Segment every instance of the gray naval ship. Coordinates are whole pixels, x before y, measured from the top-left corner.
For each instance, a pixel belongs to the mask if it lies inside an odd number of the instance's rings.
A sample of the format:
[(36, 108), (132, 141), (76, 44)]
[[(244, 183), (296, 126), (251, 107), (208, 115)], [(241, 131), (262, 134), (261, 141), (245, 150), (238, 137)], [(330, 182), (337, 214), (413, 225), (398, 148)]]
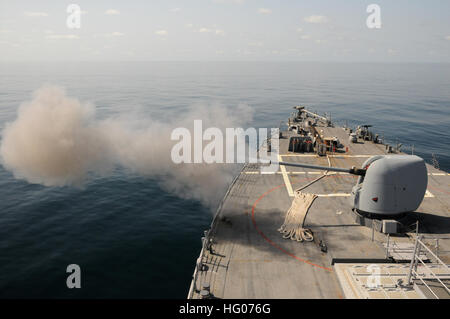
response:
[[(302, 106), (297, 106), (288, 121), (286, 130), (280, 132), (278, 155), (279, 171), (265, 172), (260, 170), (260, 164), (246, 164), (230, 186), (217, 211), (209, 230), (205, 231), (201, 253), (196, 263), (187, 299), (235, 298), (240, 299), (269, 298), (350, 298), (354, 299), (381, 298), (450, 298), (450, 209), (450, 174), (439, 169), (437, 163), (427, 164), (419, 157), (401, 152), (400, 145), (389, 145), (373, 132), (370, 125), (360, 125), (355, 130), (335, 125), (328, 116), (322, 116)], [(258, 151), (273, 151), (267, 140)]]

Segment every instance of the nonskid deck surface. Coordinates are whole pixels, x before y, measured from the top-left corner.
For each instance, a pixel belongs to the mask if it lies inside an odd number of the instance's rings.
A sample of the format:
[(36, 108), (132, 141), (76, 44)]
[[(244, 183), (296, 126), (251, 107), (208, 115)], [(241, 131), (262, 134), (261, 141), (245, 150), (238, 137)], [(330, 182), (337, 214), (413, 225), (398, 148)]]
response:
[[(304, 225), (314, 232), (314, 242), (300, 242), (284, 239), (278, 231), (291, 204), (295, 190), (319, 177), (324, 172), (294, 167), (282, 167), (275, 174), (261, 174), (258, 164), (248, 164), (242, 171), (231, 188), (220, 209), (208, 237), (212, 244), (211, 249), (205, 249), (202, 258), (203, 269), (197, 269), (190, 291), (189, 298), (198, 298), (204, 282), (208, 284), (212, 295), (217, 298), (346, 298), (345, 293), (339, 280), (334, 264), (338, 262), (359, 263), (386, 263), (386, 235), (357, 224), (351, 210), (349, 195), (357, 177), (344, 173), (331, 173), (302, 191), (319, 195), (310, 208)], [(341, 127), (317, 127), (326, 136), (337, 136), (348, 152), (331, 154), (321, 157), (313, 153), (287, 153), (289, 132), (285, 132), (285, 138), (280, 139), (280, 159), (284, 161), (308, 163), (325, 166), (346, 167), (360, 167), (366, 159), (373, 155), (385, 154), (385, 145), (368, 142), (353, 144), (348, 143), (348, 133)], [(450, 230), (450, 175), (427, 164), (429, 176), (427, 194), (418, 210), (421, 233), (435, 237), (448, 237)], [(411, 236), (391, 237), (391, 242), (413, 242)], [(440, 249), (450, 251), (450, 240), (441, 240)], [(413, 292), (403, 292), (402, 296), (417, 297)], [(326, 252), (321, 251), (320, 241), (328, 247)], [(450, 262), (443, 256), (444, 263)]]

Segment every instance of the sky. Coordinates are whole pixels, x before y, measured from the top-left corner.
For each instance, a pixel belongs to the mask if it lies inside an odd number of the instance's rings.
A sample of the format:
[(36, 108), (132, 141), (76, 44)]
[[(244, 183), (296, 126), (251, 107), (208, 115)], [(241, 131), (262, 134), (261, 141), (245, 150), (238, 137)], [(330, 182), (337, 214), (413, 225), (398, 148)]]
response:
[[(330, 61), (353, 62), (441, 62), (450, 63), (450, 1), (446, 0), (398, 0), (394, 1), (326, 0), (305, 1), (281, 0), (276, 1), (262, 0), (149, 0), (108, 1), (100, 0), (42, 0), (38, 1), (0, 0), (0, 62), (29, 61), (246, 61)], [(381, 28), (368, 28), (366, 21), (370, 14), (366, 11), (369, 4), (376, 4), (380, 7)], [(81, 9), (80, 28), (69, 28), (66, 22), (70, 14), (66, 8), (71, 4), (77, 4)]]

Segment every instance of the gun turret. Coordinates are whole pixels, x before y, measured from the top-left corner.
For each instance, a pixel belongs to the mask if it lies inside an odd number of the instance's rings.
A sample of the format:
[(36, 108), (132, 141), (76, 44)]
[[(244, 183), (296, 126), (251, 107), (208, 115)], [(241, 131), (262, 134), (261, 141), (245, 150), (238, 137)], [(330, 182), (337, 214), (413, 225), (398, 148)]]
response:
[(272, 162), (272, 163), (286, 166), (299, 167), (326, 171), (343, 172), (359, 176), (357, 183), (352, 190), (351, 196), (353, 204), (353, 209), (362, 214), (371, 214), (383, 218), (387, 218), (407, 212), (415, 211), (419, 206), (423, 199), (426, 191), (428, 178), (425, 162), (422, 158), (414, 155), (376, 155), (366, 160), (362, 166), (364, 168), (342, 168), (322, 166), (301, 163), (279, 162)]

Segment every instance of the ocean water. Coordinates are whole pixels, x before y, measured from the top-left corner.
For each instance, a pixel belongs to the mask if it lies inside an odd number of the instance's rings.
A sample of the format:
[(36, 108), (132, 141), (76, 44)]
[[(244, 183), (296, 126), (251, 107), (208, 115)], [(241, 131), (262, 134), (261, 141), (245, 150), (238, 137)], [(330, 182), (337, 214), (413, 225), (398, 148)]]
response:
[[(278, 127), (281, 120), (285, 120), (295, 105), (304, 104), (321, 113), (331, 112), (333, 121), (350, 125), (373, 124), (373, 130), (392, 144), (399, 142), (408, 153), (412, 144), (415, 153), (430, 162), (433, 152), (443, 170), (450, 171), (450, 64), (378, 64), (266, 62), (163, 62), (87, 63), (22, 63), (0, 64), (0, 129), (15, 118), (18, 106), (30, 98), (33, 91), (48, 83), (65, 87), (69, 95), (94, 104), (100, 118), (138, 109), (161, 121), (196, 104), (210, 105), (220, 103), (225, 107), (245, 103), (255, 110), (254, 120), (249, 125), (256, 127)], [(196, 259), (202, 246), (200, 239), (212, 220), (214, 208), (203, 206), (199, 201), (182, 199), (160, 188), (157, 180), (139, 176), (118, 168), (110, 176), (91, 179), (83, 189), (67, 187), (45, 187), (16, 179), (0, 165), (0, 298), (186, 298)], [(69, 290), (66, 286), (66, 266), (74, 263), (80, 265), (82, 273), (82, 288)]]

